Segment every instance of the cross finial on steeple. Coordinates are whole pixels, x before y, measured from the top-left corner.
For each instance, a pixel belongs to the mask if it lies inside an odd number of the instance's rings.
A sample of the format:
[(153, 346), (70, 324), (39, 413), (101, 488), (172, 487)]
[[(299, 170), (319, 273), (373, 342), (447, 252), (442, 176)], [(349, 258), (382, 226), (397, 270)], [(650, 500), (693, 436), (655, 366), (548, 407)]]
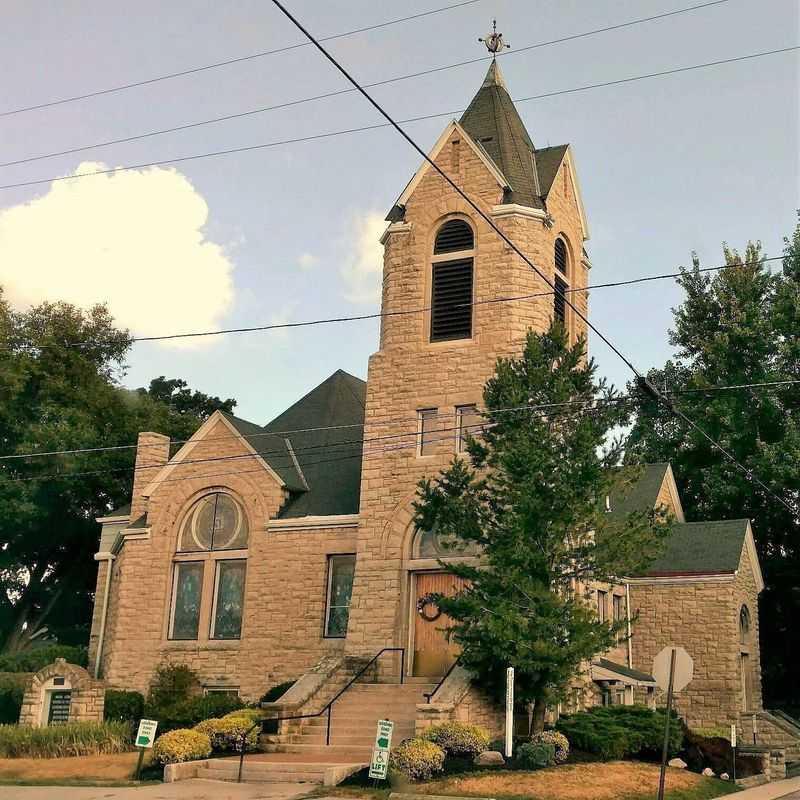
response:
[(478, 39), (479, 42), (483, 42), (486, 46), (488, 51), (492, 54), (493, 58), (496, 58), (497, 53), (511, 46), (504, 42), (502, 33), (498, 33), (496, 27), (496, 19), (493, 19), (493, 30), (484, 37)]

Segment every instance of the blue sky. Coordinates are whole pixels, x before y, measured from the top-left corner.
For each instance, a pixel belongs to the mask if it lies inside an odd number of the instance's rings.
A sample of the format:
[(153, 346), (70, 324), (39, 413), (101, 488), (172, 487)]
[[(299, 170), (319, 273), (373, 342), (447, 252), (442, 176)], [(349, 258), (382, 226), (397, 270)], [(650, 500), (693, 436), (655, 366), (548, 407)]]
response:
[[(386, 129), (174, 165), (158, 170), (0, 190), (0, 282), (17, 306), (58, 294), (76, 302), (107, 301), (122, 323), (145, 335), (375, 312), (376, 226), (418, 166), (418, 158), (396, 134)], [(721, 242), (742, 248), (748, 238), (761, 239), (768, 255), (779, 255), (798, 206), (798, 58), (796, 52), (524, 103), (518, 108), (537, 146), (571, 142), (589, 220), (593, 283), (672, 271), (697, 251), (706, 266), (721, 263)], [(512, 96), (521, 97), (798, 44), (798, 7), (794, 0), (730, 1), (687, 14), (518, 54), (513, 48), (690, 5), (676, 0), (526, 2), (522, 0), (480, 0), (468, 6), (329, 43), (331, 51), (364, 83), (484, 55), (476, 39), (489, 29), (493, 14), (512, 49), (501, 62)], [(137, 2), (59, 0), (34, 4), (6, 0), (0, 37), (1, 111), (295, 43), (301, 38), (270, 2)], [(309, 46), (284, 53), (97, 98), (0, 118), (0, 149), (4, 162), (344, 88), (344, 80)], [(159, 374), (183, 378), (205, 392), (238, 398), (240, 415), (258, 422), (268, 420), (339, 367), (365, 378), (368, 355), (377, 348), (377, 323), (362, 323), (212, 338), (187, 348), (140, 342), (132, 352), (125, 384), (138, 387)], [(349, 94), (212, 126), (0, 169), (1, 184), (73, 174), (81, 166), (134, 164), (377, 123), (379, 117), (359, 96)], [(671, 281), (592, 293), (590, 318), (643, 369), (663, 362), (670, 352), (666, 333), (680, 293)], [(375, 96), (398, 118), (463, 109), (481, 84), (486, 61), (374, 89)], [(323, 36), (446, 5), (446, 0), (404, 3), (291, 1), (290, 7), (314, 34)], [(599, 341), (589, 341), (602, 372), (619, 385), (629, 377), (624, 367)], [(448, 121), (444, 118), (409, 125), (409, 131), (427, 149)]]

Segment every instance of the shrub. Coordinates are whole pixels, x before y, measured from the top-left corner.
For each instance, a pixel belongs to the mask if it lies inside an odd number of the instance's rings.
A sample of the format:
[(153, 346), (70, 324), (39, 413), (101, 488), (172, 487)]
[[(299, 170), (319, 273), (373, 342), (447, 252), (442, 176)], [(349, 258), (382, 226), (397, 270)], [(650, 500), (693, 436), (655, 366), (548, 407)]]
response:
[(531, 737), (531, 743), (535, 744), (540, 743), (551, 744), (554, 748), (554, 757), (556, 765), (566, 762), (569, 754), (569, 743), (567, 739), (563, 734), (553, 730), (549, 730), (536, 734)]
[(422, 738), (440, 746), (448, 756), (474, 756), (486, 750), (489, 744), (490, 736), (486, 730), (476, 725), (455, 721), (450, 721), (428, 727), (422, 734)]
[(290, 680), (274, 686), (265, 692), (260, 699), (259, 703), (273, 702), (277, 700), (294, 685), (296, 681)]
[(105, 693), (104, 719), (133, 722), (142, 718), (144, 710), (144, 697), (140, 692), (108, 689)]
[(223, 717), (224, 719), (233, 718), (239, 718), (248, 720), (251, 725), (259, 722), (264, 719), (264, 715), (261, 709), (245, 707), (244, 708), (236, 709), (227, 713)]
[(438, 745), (429, 740), (418, 738), (412, 738), (402, 742), (390, 752), (390, 767), (400, 772), (411, 780), (427, 780), (443, 770), (445, 758), (445, 751)]
[(157, 738), (153, 747), (153, 759), (162, 765), (195, 760), (206, 758), (210, 755), (212, 749), (210, 737), (206, 734), (199, 731), (187, 729), (177, 729), (166, 733)]
[[(650, 757), (660, 754), (663, 743), (665, 710), (653, 711), (643, 706), (611, 706), (595, 708), (585, 712), (562, 717), (555, 728), (566, 736), (573, 748), (596, 754), (603, 760), (618, 759), (635, 756)], [(670, 755), (674, 755), (681, 750), (683, 735), (678, 719), (673, 711), (674, 720), (671, 725), (668, 749)]]
[(12, 725), (0, 725), (0, 757), (9, 758), (27, 757), (40, 758), (49, 758), (116, 753), (132, 749), (132, 733), (130, 724), (119, 722), (73, 722), (62, 724), (39, 727)]
[(229, 717), (207, 719), (197, 724), (193, 729), (209, 736), (213, 750), (223, 752), (235, 751), (241, 753), (242, 739), (246, 733), (246, 749), (251, 750), (256, 748), (259, 732), (258, 728), (253, 728), (253, 723), (246, 717), (227, 716)]
[(87, 665), (88, 660), (87, 647), (60, 645), (55, 644), (31, 648), (22, 652), (0, 655), (0, 672), (29, 673), (37, 672), (45, 666), (52, 663), (58, 658), (63, 658), (68, 662), (83, 667)]
[(528, 742), (521, 745), (516, 752), (516, 762), (519, 767), (523, 769), (539, 769), (556, 764), (555, 753), (556, 749), (553, 743), (543, 742)]
[(0, 724), (13, 724), (18, 721), (22, 703), (25, 687), (31, 675), (24, 673), (0, 673)]
[(189, 699), (199, 686), (199, 682), (195, 673), (186, 664), (161, 664), (156, 669), (147, 700), (148, 706), (157, 707), (166, 707)]

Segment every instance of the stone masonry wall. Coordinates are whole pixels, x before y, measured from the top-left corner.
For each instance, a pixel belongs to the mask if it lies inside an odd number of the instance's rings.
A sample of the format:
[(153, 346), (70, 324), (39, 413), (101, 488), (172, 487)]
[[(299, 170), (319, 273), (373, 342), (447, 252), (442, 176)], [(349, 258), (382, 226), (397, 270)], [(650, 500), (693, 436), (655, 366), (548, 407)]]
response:
[[(705, 581), (635, 584), (631, 586), (632, 609), (640, 615), (633, 628), (633, 667), (650, 673), (655, 655), (666, 645), (683, 646), (694, 660), (694, 678), (690, 685), (676, 696), (676, 708), (691, 727), (710, 727), (735, 723), (742, 706), (742, 686), (739, 659), (738, 619), (742, 598), (749, 598), (752, 620), (758, 619), (754, 579), (748, 562), (744, 560), (739, 575), (726, 581)], [(666, 701), (663, 693), (657, 690), (657, 703), (662, 704)], [(760, 677), (753, 683), (760, 688)]]
[[(18, 724), (36, 727), (46, 724), (45, 714), (46, 693), (50, 691), (69, 690), (71, 694), (68, 722), (102, 722), (104, 711), (105, 687), (102, 682), (94, 680), (84, 668), (68, 663), (62, 657), (46, 666), (31, 676), (24, 693)], [(53, 683), (54, 678), (64, 679), (60, 686)]]
[[(366, 448), (363, 463), (358, 554), (347, 644), (348, 652), (369, 654), (385, 646), (407, 646), (409, 639), (408, 561), (411, 543), (410, 509), (418, 479), (435, 474), (452, 460), (455, 444), (455, 406), (482, 403), (483, 386), (494, 370), (497, 357), (520, 354), (528, 328), (544, 331), (552, 318), (553, 297), (474, 306), (472, 339), (429, 343), (429, 315), (417, 314), (382, 318), (381, 349), (371, 357), (367, 391), (365, 436), (398, 434), (397, 449)], [(406, 229), (389, 233), (385, 249), (382, 308), (385, 314), (429, 306), (432, 249), (436, 231), (445, 220), (457, 216), (468, 220), (475, 230), (474, 295), (476, 301), (548, 291), (548, 287), (432, 169), (417, 186), (406, 207)], [(582, 235), (576, 202), (569, 184), (559, 173), (547, 203), (555, 224), (548, 228), (542, 220), (520, 215), (497, 217), (495, 222), (552, 279), (555, 236), (562, 234), (568, 242), (573, 285), (586, 285), (588, 275), (581, 259)], [(482, 162), (465, 143), (446, 145), (435, 160), (489, 215), (503, 193)], [(440, 438), (434, 455), (418, 458), (416, 450), (417, 411), (435, 407), (443, 416), (438, 421)], [(585, 311), (586, 295), (576, 292), (569, 297)], [(583, 329), (570, 317), (573, 336)], [(461, 147), (458, 159), (453, 158), (452, 147)], [(405, 421), (387, 425), (384, 421), (400, 419)]]
[[(178, 465), (153, 491), (146, 505), (151, 537), (126, 542), (113, 565), (112, 585), (101, 673), (110, 686), (146, 692), (157, 664), (164, 662), (189, 664), (205, 686), (237, 687), (244, 698), (257, 699), (268, 687), (298, 677), (325, 654), (341, 652), (345, 640), (323, 638), (328, 554), (356, 552), (356, 532), (354, 528), (283, 531), (266, 529), (267, 520), (276, 515), (283, 501), (283, 492), (273, 476), (260, 466), (237, 436), (221, 421), (207, 431), (205, 439), (194, 447), (187, 461), (243, 455), (242, 459)], [(205, 569), (212, 578), (205, 580), (198, 641), (170, 641), (167, 636), (177, 535), (185, 514), (197, 499), (217, 488), (231, 493), (243, 506), (249, 518), (249, 549), (245, 552), (209, 554)], [(209, 640), (209, 630), (213, 589), (213, 560), (231, 555), (248, 559), (241, 640)]]

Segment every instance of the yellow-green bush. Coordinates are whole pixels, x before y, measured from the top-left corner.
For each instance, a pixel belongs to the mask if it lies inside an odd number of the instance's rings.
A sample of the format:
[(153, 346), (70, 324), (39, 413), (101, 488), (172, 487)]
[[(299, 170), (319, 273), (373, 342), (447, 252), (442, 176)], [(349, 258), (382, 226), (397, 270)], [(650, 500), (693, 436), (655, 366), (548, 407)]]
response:
[(36, 758), (51, 758), (124, 752), (132, 748), (132, 732), (129, 724), (122, 722), (73, 722), (39, 727), (12, 725), (0, 725), (0, 757), (7, 758), (29, 757)]
[(484, 751), (488, 748), (490, 737), (488, 732), (480, 726), (456, 721), (449, 721), (426, 728), (421, 737), (436, 744), (442, 748), (448, 756), (455, 756), (459, 757), (474, 756)]
[(390, 752), (390, 768), (399, 771), (411, 780), (427, 780), (443, 770), (445, 758), (445, 751), (438, 745), (431, 741), (420, 738), (413, 738), (404, 741)]
[(544, 743), (553, 745), (554, 749), (554, 759), (556, 764), (564, 763), (567, 759), (569, 754), (569, 742), (565, 736), (557, 731), (553, 730), (547, 730), (531, 736), (531, 743), (536, 744)]
[(208, 735), (199, 731), (188, 729), (177, 729), (159, 736), (153, 746), (153, 759), (161, 764), (175, 763), (202, 759), (208, 757), (211, 753), (211, 741)]
[(246, 733), (246, 750), (252, 750), (256, 746), (259, 732), (259, 728), (253, 728), (253, 723), (245, 716), (227, 716), (222, 718), (212, 718), (198, 723), (193, 729), (209, 737), (213, 750), (222, 752), (229, 751), (241, 752), (242, 740)]
[(254, 708), (241, 708), (229, 712), (222, 716), (223, 719), (236, 718), (250, 719), (251, 725), (261, 721), (264, 717), (262, 710)]

